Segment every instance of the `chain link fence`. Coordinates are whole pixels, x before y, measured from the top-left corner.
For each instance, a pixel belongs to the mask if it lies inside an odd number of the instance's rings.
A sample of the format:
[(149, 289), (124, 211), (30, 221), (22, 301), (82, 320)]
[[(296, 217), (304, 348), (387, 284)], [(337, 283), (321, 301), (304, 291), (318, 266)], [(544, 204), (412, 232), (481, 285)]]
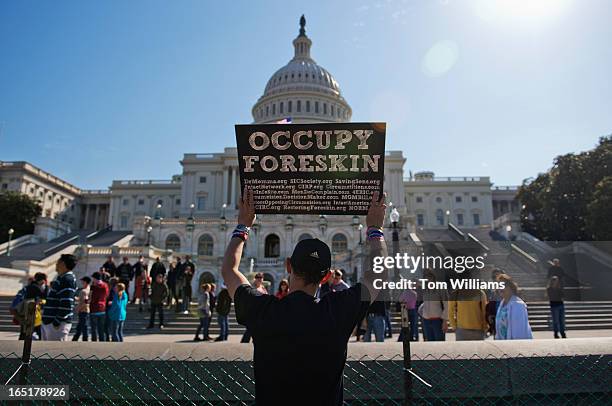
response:
[[(447, 357), (413, 357), (412, 369), (433, 386), (429, 388), (414, 379), (409, 403), (404, 392), (403, 358), (399, 356), (391, 358), (372, 358), (348, 359), (344, 373), (345, 403), (352, 405), (491, 405), (525, 405), (542, 404), (603, 405), (612, 402), (610, 393), (612, 386), (612, 355), (551, 356), (539, 357), (497, 357), (458, 359)], [(70, 400), (56, 404), (127, 405), (250, 405), (254, 403), (253, 365), (251, 361), (215, 359), (132, 359), (128, 357), (114, 358), (49, 356), (45, 354), (32, 358), (27, 379), (28, 384), (70, 385)], [(21, 363), (18, 353), (0, 354), (0, 379), (5, 383)], [(27, 404), (48, 404), (41, 401)]]

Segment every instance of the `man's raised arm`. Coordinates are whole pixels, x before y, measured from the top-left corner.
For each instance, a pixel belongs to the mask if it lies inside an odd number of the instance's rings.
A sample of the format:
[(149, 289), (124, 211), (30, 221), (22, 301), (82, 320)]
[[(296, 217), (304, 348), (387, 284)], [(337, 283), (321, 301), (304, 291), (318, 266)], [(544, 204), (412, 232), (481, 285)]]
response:
[(245, 242), (248, 237), (251, 228), (255, 220), (254, 202), (252, 190), (245, 187), (239, 202), (238, 225), (234, 231), (227, 247), (223, 261), (221, 273), (225, 284), (231, 297), (234, 298), (235, 291), (241, 285), (249, 283), (246, 277), (239, 271), (239, 267)]
[(367, 227), (366, 234), (366, 253), (363, 265), (364, 274), (363, 285), (366, 286), (370, 293), (370, 302), (375, 301), (380, 290), (374, 288), (373, 283), (374, 279), (378, 279), (387, 280), (387, 272), (386, 268), (382, 273), (376, 274), (373, 271), (374, 257), (387, 257), (387, 248), (383, 233), (383, 227), (386, 210), (386, 193), (380, 198), (379, 192), (374, 192), (366, 218), (366, 223)]

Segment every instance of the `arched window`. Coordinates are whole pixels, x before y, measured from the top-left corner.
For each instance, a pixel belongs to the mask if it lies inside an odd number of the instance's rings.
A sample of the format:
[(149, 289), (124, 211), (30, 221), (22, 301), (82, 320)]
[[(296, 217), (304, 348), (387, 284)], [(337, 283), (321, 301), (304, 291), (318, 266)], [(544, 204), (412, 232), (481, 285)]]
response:
[(181, 246), (179, 237), (175, 234), (171, 234), (166, 238), (165, 247), (166, 249), (174, 251), (180, 251), (180, 246)]
[(312, 235), (311, 235), (307, 233), (303, 233), (305, 234), (301, 234), (298, 239), (298, 242), (306, 239), (311, 239), (313, 238)]
[(436, 223), (441, 226), (445, 225), (444, 224), (444, 214), (442, 210), (443, 209), (437, 209), (435, 213), (436, 217)]
[(275, 234), (271, 234), (266, 237), (265, 242), (265, 257), (280, 257), (280, 241), (279, 237)]
[(198, 243), (198, 255), (203, 256), (211, 256), (213, 255), (213, 251), (214, 245), (213, 238), (208, 234), (204, 234), (199, 238)]
[(338, 253), (345, 252), (347, 249), (347, 238), (344, 234), (338, 233), (332, 237), (332, 252), (334, 253)]

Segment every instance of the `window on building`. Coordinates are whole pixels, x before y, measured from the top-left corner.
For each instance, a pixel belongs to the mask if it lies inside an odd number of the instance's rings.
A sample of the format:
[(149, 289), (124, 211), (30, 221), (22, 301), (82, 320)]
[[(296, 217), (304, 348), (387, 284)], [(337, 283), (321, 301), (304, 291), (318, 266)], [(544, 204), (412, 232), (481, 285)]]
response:
[(331, 105), (330, 108), (331, 116), (334, 116), (334, 105)]
[(472, 202), (478, 202), (478, 197), (476, 196), (472, 196), (471, 199)]
[(297, 103), (296, 110), (297, 112), (301, 112), (301, 100), (298, 100)]
[(207, 179), (207, 177), (205, 176), (200, 176), (199, 179), (199, 183), (206, 183)]
[(204, 234), (199, 238), (198, 243), (198, 255), (203, 256), (212, 256), (213, 254), (213, 250), (214, 246), (213, 239), (209, 234)]
[(416, 198), (416, 202), (418, 203), (422, 203), (423, 201), (423, 197), (421, 196), (417, 196)]
[(455, 196), (455, 202), (460, 203), (462, 202), (462, 197), (460, 196)]
[(478, 213), (473, 213), (473, 222), (475, 226), (481, 225), (480, 224), (480, 217)]
[(265, 257), (280, 257), (280, 241), (279, 237), (275, 234), (271, 234), (266, 237), (265, 242)]
[(128, 228), (128, 216), (126, 215), (122, 215), (120, 218), (120, 228), (124, 229), (127, 228)]
[(308, 99), (306, 102), (306, 112), (310, 112), (310, 102)]
[(265, 113), (266, 116), (270, 115), (269, 114), (269, 106), (266, 106)]
[(338, 233), (332, 237), (332, 253), (341, 253), (346, 251), (348, 247), (347, 248), (348, 243), (347, 238), (344, 234)]
[(325, 102), (323, 105), (323, 114), (327, 115), (328, 113), (327, 105)]
[(319, 112), (319, 102), (317, 101), (315, 101), (315, 113), (318, 114)]
[(280, 114), (283, 114), (284, 112), (284, 102), (280, 102), (280, 107), (279, 105), (280, 109), (279, 107)]
[(460, 226), (464, 225), (464, 221), (463, 214), (461, 213), (457, 213), (456, 217), (457, 219), (457, 224)]
[(47, 197), (49, 201), (52, 201), (52, 195), (48, 195)]
[(303, 233), (305, 234), (301, 234), (298, 239), (298, 242), (306, 239), (311, 239), (313, 238), (312, 235), (311, 235), (307, 233)]
[(198, 196), (197, 199), (197, 210), (205, 210), (206, 206), (206, 196)]
[(168, 250), (176, 251), (180, 251), (181, 243), (180, 244), (180, 239), (177, 235), (173, 234), (170, 234), (166, 239), (165, 244), (165, 248)]
[(163, 205), (163, 200), (159, 199), (157, 201), (157, 205)]
[(122, 202), (123, 206), (127, 206), (129, 203), (129, 199), (123, 199)]
[(442, 226), (444, 225), (444, 213), (442, 209), (437, 209), (435, 213), (436, 217), (436, 221), (437, 225)]
[(288, 112), (291, 113), (292, 111), (292, 101), (288, 101)]
[(435, 200), (437, 203), (441, 203), (442, 202), (442, 198), (439, 196), (438, 197), (437, 196)]
[(418, 213), (420, 214), (417, 214), (417, 225), (420, 226), (424, 226), (424, 215), (422, 213)]
[(2, 189), (5, 190), (9, 189), (8, 188), (8, 184), (7, 183), (3, 183), (2, 185)]
[(181, 202), (181, 200), (182, 199), (179, 198), (175, 199), (175, 204), (176, 206), (180, 206)]
[(272, 107), (272, 115), (275, 115), (276, 113), (276, 104), (273, 104)]
[(145, 203), (144, 199), (138, 199), (138, 205), (140, 206), (144, 205), (144, 201)]

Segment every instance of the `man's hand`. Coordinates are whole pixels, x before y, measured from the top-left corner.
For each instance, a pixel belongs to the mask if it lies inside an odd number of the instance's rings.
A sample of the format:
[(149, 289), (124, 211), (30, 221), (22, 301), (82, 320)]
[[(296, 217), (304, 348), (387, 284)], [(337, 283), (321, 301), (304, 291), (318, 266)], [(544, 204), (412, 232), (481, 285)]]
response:
[(373, 193), (373, 194), (369, 209), (366, 218), (366, 223), (367, 227), (375, 227), (382, 228), (384, 221), (386, 210), (386, 193), (384, 193), (381, 199), (378, 191)]
[(254, 204), (253, 191), (249, 188), (245, 186), (243, 193), (240, 199), (238, 204), (239, 208), (238, 219), (238, 224), (241, 224), (251, 228), (256, 218)]

